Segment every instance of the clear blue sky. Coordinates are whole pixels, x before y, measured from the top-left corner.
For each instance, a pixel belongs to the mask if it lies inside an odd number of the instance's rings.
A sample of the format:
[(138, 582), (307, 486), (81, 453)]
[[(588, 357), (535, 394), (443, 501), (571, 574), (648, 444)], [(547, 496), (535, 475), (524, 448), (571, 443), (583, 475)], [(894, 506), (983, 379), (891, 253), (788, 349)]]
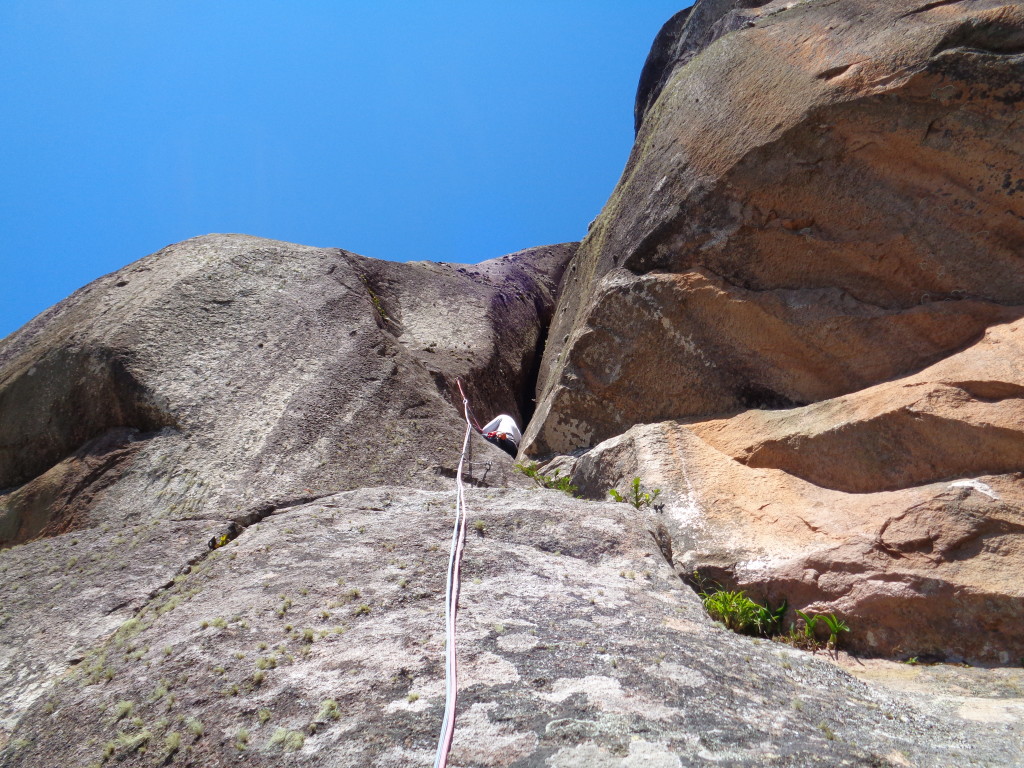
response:
[(689, 0), (458, 0), (407, 2), (375, 0), (1, 0), (0, 22), (0, 338), (83, 284), (173, 242), (209, 232), (240, 232), (312, 245), (338, 247), (381, 259), (475, 262), (531, 246), (580, 238), (617, 181), (632, 143), (632, 101), (642, 65), (658, 28)]

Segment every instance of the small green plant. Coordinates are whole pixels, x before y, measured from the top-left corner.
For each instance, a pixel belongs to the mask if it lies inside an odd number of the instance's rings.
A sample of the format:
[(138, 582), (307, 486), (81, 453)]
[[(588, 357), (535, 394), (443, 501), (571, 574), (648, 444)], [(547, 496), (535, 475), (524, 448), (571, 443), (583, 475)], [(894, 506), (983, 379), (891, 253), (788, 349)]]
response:
[(838, 637), (841, 632), (849, 632), (850, 629), (848, 625), (833, 614), (818, 616), (825, 624), (829, 631), (828, 647), (835, 653), (838, 641)]
[(169, 689), (167, 681), (160, 679), (149, 699), (150, 702), (157, 702), (169, 693)]
[(235, 736), (234, 743), (235, 748), (239, 751), (243, 751), (247, 749), (250, 735), (248, 730), (244, 727), (239, 729)]
[(799, 627), (791, 623), (788, 632), (779, 636), (779, 640), (794, 647), (815, 652), (822, 646), (816, 635), (816, 626), (821, 617), (799, 611), (795, 611), (803, 625)]
[(167, 759), (171, 758), (181, 747), (181, 735), (177, 732), (170, 732), (165, 736), (164, 743), (164, 754)]
[(814, 645), (816, 628), (817, 623), (820, 617), (797, 610), (796, 612), (798, 616), (804, 623), (803, 633), (805, 638), (812, 644)]
[(755, 612), (754, 623), (757, 633), (768, 638), (781, 632), (781, 622), (785, 615), (788, 608), (788, 602), (784, 599), (778, 608), (772, 608), (768, 601), (764, 606), (754, 603), (757, 607)]
[(539, 464), (535, 462), (519, 462), (514, 464), (514, 468), (537, 483), (541, 487), (560, 491), (574, 497), (578, 497), (578, 487), (571, 484), (571, 478), (557, 470), (551, 476), (541, 473)]
[[(697, 570), (686, 580), (696, 589), (709, 615), (733, 631), (775, 639), (801, 649), (816, 651), (824, 646), (830, 650), (835, 651), (840, 633), (850, 631), (849, 626), (835, 614), (819, 615), (796, 611), (801, 623), (799, 627), (791, 624), (788, 632), (782, 632), (782, 622), (788, 610), (788, 603), (785, 599), (776, 608), (767, 602), (763, 605), (750, 599), (741, 591), (729, 591), (703, 577)], [(817, 625), (820, 620), (829, 628), (829, 640), (823, 644), (817, 637)]]
[(419, 693), (412, 692), (407, 695), (407, 700), (410, 704), (415, 702), (420, 698)]
[(485, 533), (485, 522), (481, 519), (476, 519), (472, 524), (473, 529), (477, 532), (478, 535), (483, 536)]
[(114, 722), (117, 722), (130, 715), (134, 708), (134, 703), (130, 701), (125, 700), (123, 701), (119, 701), (116, 705), (113, 718)]
[[(796, 611), (802, 626), (791, 625), (788, 633), (780, 636), (780, 640), (795, 647), (815, 652), (823, 647), (833, 652), (836, 650), (840, 633), (850, 631), (849, 626), (834, 614), (822, 614), (816, 615), (800, 611)], [(824, 622), (829, 631), (828, 639), (824, 644), (819, 640), (817, 634), (818, 621)]]
[(271, 718), (272, 714), (269, 709), (264, 708), (259, 710), (257, 717), (261, 725), (266, 724)]
[(337, 702), (334, 700), (329, 699), (321, 702), (320, 709), (316, 718), (317, 721), (336, 720), (340, 719), (341, 715)]
[(628, 503), (638, 509), (652, 505), (660, 494), (660, 489), (654, 489), (650, 491), (643, 491), (641, 478), (634, 477), (624, 495), (615, 489), (609, 489), (609, 493), (615, 502)]
[(371, 611), (371, 607), (366, 604), (362, 604), (354, 611), (354, 615), (368, 615)]
[(276, 729), (269, 742), (271, 746), (280, 746), (284, 752), (292, 752), (299, 751), (304, 745), (305, 736), (301, 732), (291, 731), (280, 727)]
[(745, 633), (757, 627), (764, 608), (750, 599), (741, 591), (732, 591), (723, 590), (712, 593), (705, 593), (701, 595), (704, 606), (712, 618), (722, 623), (727, 628), (740, 633)]
[(185, 725), (188, 731), (197, 739), (203, 736), (205, 729), (203, 723), (197, 719), (192, 717), (190, 717), (185, 719)]
[(114, 740), (113, 745), (116, 752), (121, 751), (126, 755), (138, 751), (152, 739), (152, 733), (146, 729), (134, 734), (122, 733)]

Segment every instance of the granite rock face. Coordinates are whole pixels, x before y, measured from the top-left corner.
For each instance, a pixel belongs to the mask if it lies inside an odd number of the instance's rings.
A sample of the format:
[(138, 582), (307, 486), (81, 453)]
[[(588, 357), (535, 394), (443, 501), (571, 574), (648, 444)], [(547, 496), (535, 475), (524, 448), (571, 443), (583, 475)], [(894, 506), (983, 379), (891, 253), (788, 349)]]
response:
[(675, 14), (661, 29), (655, 39), (640, 76), (634, 108), (635, 132), (639, 132), (648, 111), (652, 107), (675, 72), (713, 42), (728, 33), (752, 24), (760, 15), (759, 7), (769, 4), (769, 0), (703, 0)]
[[(481, 418), (503, 410), (523, 421), (533, 404), (521, 396), (531, 385), (562, 270), (574, 250), (573, 244), (538, 248), (467, 268), (441, 264), (379, 262), (335, 249), (319, 249), (236, 235), (211, 235), (172, 246), (92, 283), (0, 343), (0, 490), (0, 545), (120, 518), (121, 511), (132, 507), (140, 519), (202, 517), (214, 509), (243, 523), (271, 508), (343, 489), (389, 481), (429, 487), (448, 483), (457, 463), (464, 427), (455, 379), (459, 377)], [(487, 484), (516, 482), (503, 452), (475, 437), (474, 481)]]
[(569, 267), (541, 369), (537, 412), (523, 443), (534, 457), (588, 448), (637, 424), (682, 418), (705, 418), (753, 407), (786, 407), (818, 402), (922, 369), (977, 339), (988, 326), (1024, 315), (1022, 153), (1024, 130), (1018, 118), (1024, 94), (1024, 6), (1003, 1), (932, 3), (855, 0), (848, 2), (770, 2), (751, 9), (737, 2), (700, 2), (663, 43), (660, 74), (645, 71), (650, 104), (622, 179)]
[(667, 527), (676, 542), (676, 568), (683, 578), (693, 573), (776, 605), (787, 599), (795, 622), (795, 610), (838, 614), (860, 629), (847, 638), (850, 649), (871, 654), (1006, 664), (1024, 659), (1024, 590), (1019, 575), (1024, 565), (1024, 363), (1024, 321), (991, 328), (979, 343), (912, 376), (802, 408), (770, 411), (753, 410), (728, 418), (687, 423), (675, 422), (637, 426), (581, 456), (559, 462), (592, 499), (606, 497), (608, 487), (623, 488), (634, 476), (663, 491)]
[[(1020, 725), (970, 721), (940, 702), (916, 702), (861, 683), (820, 657), (732, 634), (709, 621), (695, 596), (668, 566), (647, 530), (652, 521), (626, 505), (578, 501), (553, 491), (479, 489), (468, 492), (471, 515), (482, 522), (467, 545), (460, 618), (461, 704), (450, 765), (462, 768), (493, 766), (609, 767), (709, 765), (1009, 765), (1022, 748)], [(453, 494), (398, 488), (363, 488), (271, 514), (158, 590), (126, 621), (91, 648), (71, 670), (38, 695), (14, 728), (2, 759), (5, 766), (116, 765), (278, 765), (410, 768), (431, 763), (444, 701), (442, 595)], [(20, 547), (21, 589), (36, 589), (46, 576), (27, 562), (40, 546), (63, 547), (68, 535)], [(23, 624), (27, 606), (15, 601), (7, 627)], [(63, 605), (71, 593), (57, 590), (49, 599)]]
[(850, 641), (859, 651), (1007, 663), (1024, 657), (1024, 594), (1017, 576), (1024, 565), (1024, 421), (1020, 332), (1024, 306), (1024, 183), (1019, 174), (1024, 162), (1024, 6), (1017, 2), (722, 2), (702, 2), (670, 20), (655, 43), (638, 92), (639, 133), (626, 172), (567, 272), (540, 373), (537, 413), (524, 436), (523, 452), (564, 469), (594, 499), (638, 477), (669, 492), (665, 504), (675, 511), (681, 568), (790, 606), (847, 616), (866, 630)]
[[(174, 245), (84, 288), (0, 343), (0, 765), (6, 768), (69, 766), (425, 766), (432, 760), (444, 704), (444, 591), (456, 468), (464, 433), (460, 381), (480, 422), (501, 411), (528, 425), (523, 452), (567, 472), (590, 501), (534, 488), (502, 451), (474, 436), (467, 468), (470, 525), (458, 630), (462, 677), (452, 767), (679, 768), (686, 766), (1009, 766), (1024, 752), (1024, 677), (1010, 670), (932, 668), (910, 687), (891, 691), (869, 675), (881, 668), (845, 658), (866, 684), (821, 656), (729, 632), (709, 620), (691, 586), (694, 575), (795, 610), (840, 614), (851, 626), (845, 647), (863, 653), (1015, 665), (1024, 657), (1024, 270), (1023, 182), (1024, 5), (1007, 1), (703, 0), (669, 20), (655, 42), (636, 95), (637, 143), (622, 180), (584, 242), (536, 248), (473, 266), (380, 262), (345, 251), (216, 234)], [(664, 492), (653, 510), (600, 501), (635, 477)]]

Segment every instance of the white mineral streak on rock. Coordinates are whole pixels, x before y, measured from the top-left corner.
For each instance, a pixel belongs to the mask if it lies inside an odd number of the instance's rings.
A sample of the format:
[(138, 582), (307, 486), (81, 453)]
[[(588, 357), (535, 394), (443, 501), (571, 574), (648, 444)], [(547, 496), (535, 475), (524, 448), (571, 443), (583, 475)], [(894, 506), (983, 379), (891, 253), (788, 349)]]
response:
[(641, 740), (631, 742), (629, 755), (623, 758), (611, 755), (605, 750), (590, 744), (561, 749), (548, 760), (548, 765), (554, 768), (681, 768), (682, 764), (679, 757), (673, 754), (665, 746)]
[(551, 693), (537, 693), (540, 698), (556, 703), (560, 703), (576, 693), (584, 694), (591, 705), (607, 712), (640, 714), (652, 719), (666, 719), (679, 712), (677, 710), (658, 704), (643, 697), (631, 695), (623, 690), (618, 680), (604, 676), (588, 676), (583, 678), (560, 678), (554, 682)]
[(665, 675), (674, 682), (687, 687), (700, 687), (706, 685), (708, 681), (705, 675), (698, 671), (682, 665), (670, 663), (664, 663), (658, 666), (661, 673)]
[(537, 638), (528, 634), (518, 633), (517, 634), (505, 635), (498, 638), (497, 644), (500, 649), (508, 652), (517, 653), (527, 652), (535, 648), (538, 643)]
[(653, 743), (639, 740), (633, 742), (630, 746), (630, 753), (621, 763), (622, 768), (681, 768), (682, 764), (679, 757), (668, 751), (666, 747)]
[(975, 697), (964, 698), (957, 712), (964, 719), (982, 722), (1017, 724), (1024, 722), (1024, 702), (1017, 700), (994, 699)]
[(973, 489), (995, 500), (1000, 500), (999, 495), (988, 485), (976, 479), (971, 479), (967, 480), (961, 480), (950, 483), (948, 487), (953, 488), (961, 487)]
[[(419, 750), (411, 750), (396, 746), (379, 756), (373, 763), (373, 768), (421, 768), (432, 763), (434, 756), (433, 751)], [(358, 762), (334, 764), (338, 768), (348, 768), (349, 765), (356, 766)], [(361, 756), (355, 759), (366, 759)]]
[(562, 748), (548, 760), (548, 765), (552, 768), (619, 768), (622, 764), (621, 758), (614, 757), (605, 750), (593, 744), (584, 744), (579, 746)]
[(420, 712), (434, 705), (429, 699), (432, 698), (418, 691), (414, 691), (418, 696), (411, 702), (408, 697), (391, 701), (386, 707), (387, 713), (392, 713), (397, 711), (416, 712)]
[(459, 715), (450, 760), (451, 765), (492, 766), (507, 766), (532, 753), (540, 742), (533, 731), (515, 732), (506, 724), (492, 722), (488, 713), (500, 705), (493, 703), (483, 704), (474, 704), (469, 711)]
[(475, 657), (462, 659), (460, 663), (460, 687), (468, 688), (474, 685), (491, 686), (518, 682), (520, 678), (515, 666), (506, 660), (492, 653), (483, 653)]

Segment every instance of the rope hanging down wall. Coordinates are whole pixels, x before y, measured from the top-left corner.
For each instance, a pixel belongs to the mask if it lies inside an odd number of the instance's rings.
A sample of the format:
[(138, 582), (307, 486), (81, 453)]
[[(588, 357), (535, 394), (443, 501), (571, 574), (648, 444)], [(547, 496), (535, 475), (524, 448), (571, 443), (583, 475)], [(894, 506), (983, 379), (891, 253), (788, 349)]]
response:
[(456, 509), (447, 574), (445, 611), (446, 627), (446, 698), (444, 715), (433, 768), (446, 768), (453, 737), (458, 689), (458, 670), (456, 646), (456, 624), (460, 583), (460, 570), (466, 535), (466, 507), (462, 474), (467, 454), (472, 427), (468, 400), (463, 392), (461, 381), (457, 381), (463, 404), (466, 428), (462, 450), (456, 474)]

